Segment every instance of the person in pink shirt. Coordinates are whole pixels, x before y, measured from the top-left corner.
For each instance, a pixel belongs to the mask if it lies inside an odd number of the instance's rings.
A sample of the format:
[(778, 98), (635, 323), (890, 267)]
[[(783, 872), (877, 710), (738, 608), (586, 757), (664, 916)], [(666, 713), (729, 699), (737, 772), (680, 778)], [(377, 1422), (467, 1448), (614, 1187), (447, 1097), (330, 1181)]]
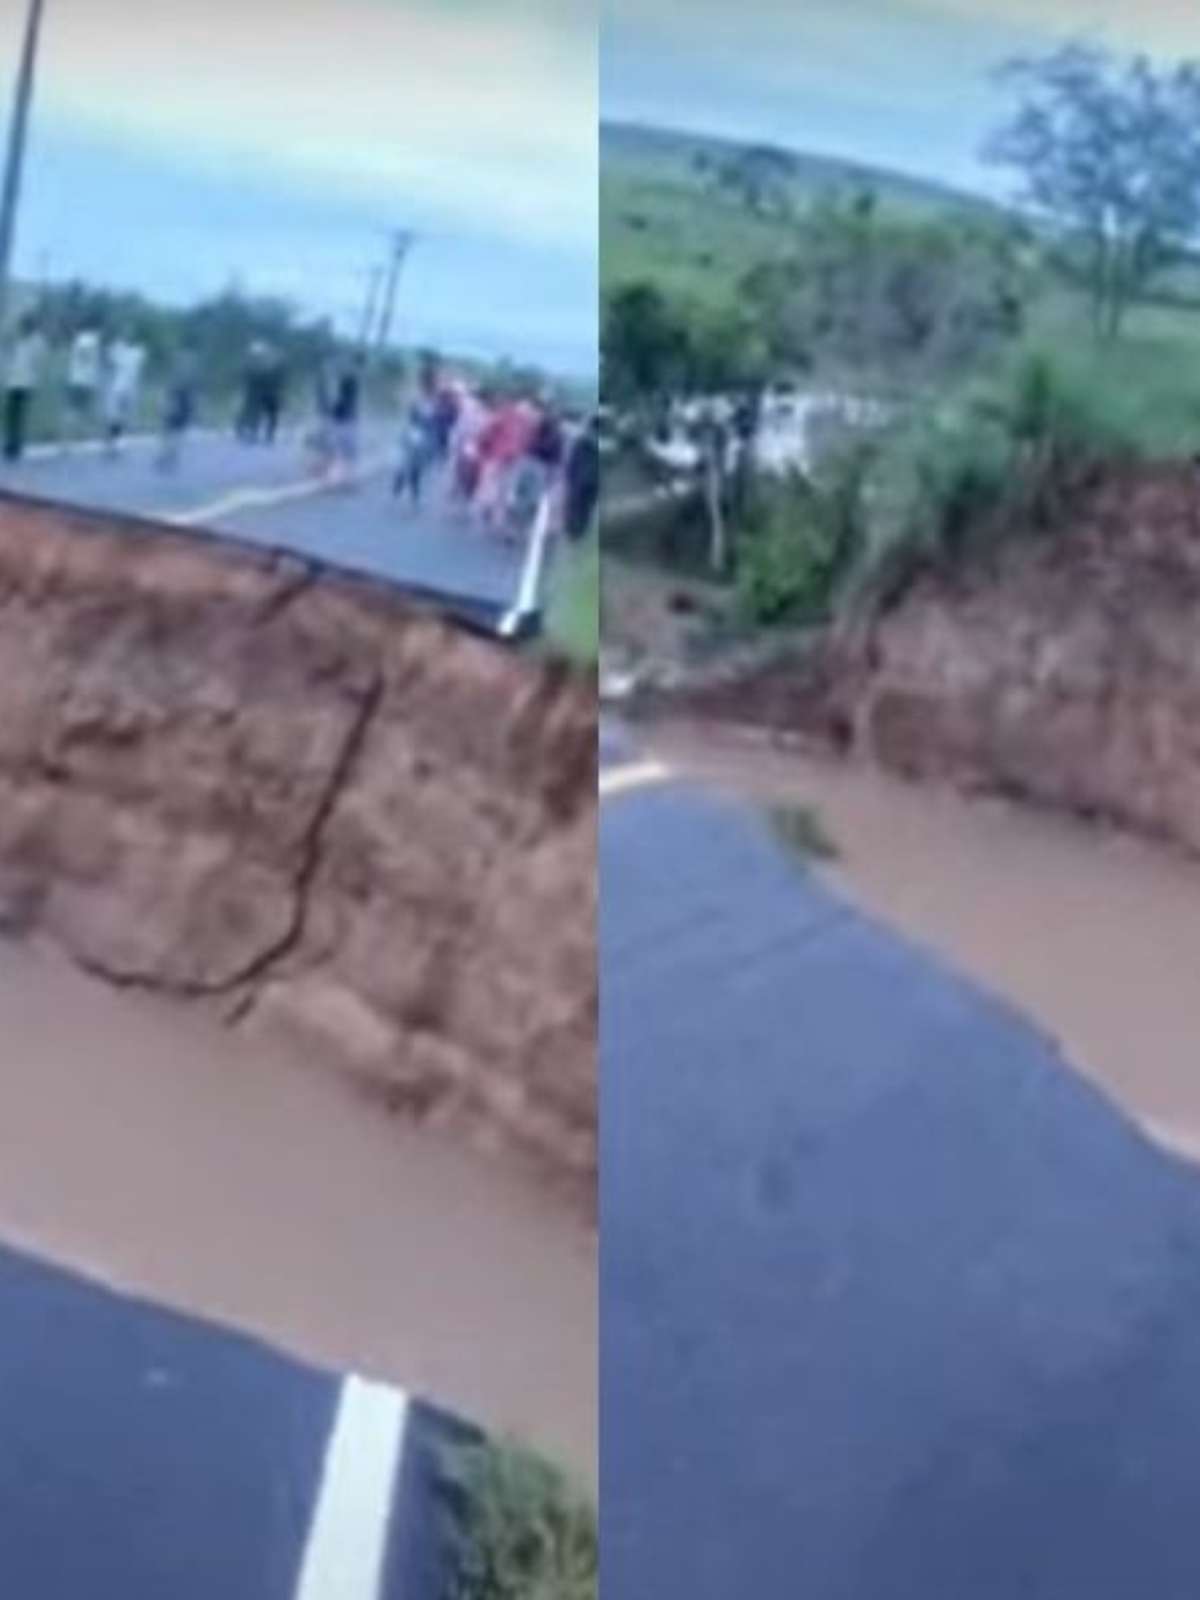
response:
[(486, 526), (493, 527), (502, 522), (512, 475), (532, 441), (538, 418), (536, 408), (525, 398), (511, 397), (498, 408), (481, 439), (481, 478), (477, 499), (480, 517)]
[(461, 505), (468, 507), (472, 504), (477, 487), (480, 463), (479, 444), (491, 414), (486, 400), (466, 385), (460, 388), (458, 416), (451, 449), (456, 497)]

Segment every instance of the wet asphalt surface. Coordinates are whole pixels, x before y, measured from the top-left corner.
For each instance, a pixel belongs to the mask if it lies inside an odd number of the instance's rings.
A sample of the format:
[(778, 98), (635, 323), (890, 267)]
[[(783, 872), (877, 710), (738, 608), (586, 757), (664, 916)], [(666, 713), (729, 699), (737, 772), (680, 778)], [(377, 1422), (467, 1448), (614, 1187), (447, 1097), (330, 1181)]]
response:
[[(782, 848), (756, 817), (677, 782), (618, 793), (603, 802), (599, 849), (601, 996), (602, 1541), (605, 1592), (630, 1600), (793, 1594), (813, 1600), (1190, 1600), (1200, 1589), (1200, 1205), (1194, 1175), (1153, 1147), (1017, 1015), (896, 935), (850, 910)], [(601, 730), (602, 767), (620, 765), (636, 748), (617, 727)]]
[[(0, 1250), (0, 1555), (1, 1593), (26, 1600), (117, 1600), (294, 1600), (343, 1377), (303, 1365), (247, 1338), (106, 1290), (19, 1254)], [(445, 1444), (478, 1437), (464, 1425), (430, 1407), (412, 1406), (387, 1512), (386, 1557), (378, 1594), (361, 1600), (445, 1600), (448, 1579), (440, 1453)]]
[(178, 466), (166, 472), (157, 465), (154, 441), (132, 440), (115, 461), (91, 449), (32, 455), (17, 466), (0, 464), (0, 489), (82, 507), (147, 518), (200, 517), (198, 526), (257, 544), (283, 548), (488, 613), (511, 607), (519, 589), (525, 550), (482, 531), (451, 511), (440, 485), (432, 484), (420, 509), (401, 504), (391, 493), (392, 442), (386, 426), (375, 424), (364, 444), (363, 461), (377, 466), (367, 482), (274, 503), (237, 503), (246, 491), (277, 491), (312, 478), (313, 470), (295, 430), (270, 445), (248, 445), (224, 433), (199, 433), (186, 441)]

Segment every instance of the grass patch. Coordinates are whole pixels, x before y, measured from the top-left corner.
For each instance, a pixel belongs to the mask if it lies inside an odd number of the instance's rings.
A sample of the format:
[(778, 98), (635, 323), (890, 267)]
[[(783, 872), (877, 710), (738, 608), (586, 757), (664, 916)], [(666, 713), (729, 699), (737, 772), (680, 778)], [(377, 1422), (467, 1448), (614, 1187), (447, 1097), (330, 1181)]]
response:
[(590, 666), (597, 662), (599, 646), (600, 573), (598, 536), (594, 533), (577, 549), (563, 547), (553, 568), (546, 621), (547, 638), (552, 649), (581, 665)]
[(455, 1518), (451, 1543), (452, 1582), (445, 1600), (598, 1600), (598, 1532), (595, 1512), (587, 1498), (570, 1484), (564, 1474), (537, 1455), (517, 1445), (486, 1443), (455, 1448), (444, 1456), (443, 1471), (461, 1513)]
[(1086, 329), (1081, 301), (1051, 293), (1038, 305), (1027, 339), (985, 383), (1013, 385), (1021, 366), (1037, 358), (1048, 366), (1062, 397), (1092, 435), (1115, 440), (1117, 450), (1142, 460), (1167, 461), (1191, 455), (1200, 447), (1200, 314), (1191, 309), (1146, 305), (1133, 308), (1123, 335), (1110, 345), (1097, 344)]
[(789, 852), (807, 862), (814, 861), (836, 862), (841, 856), (840, 849), (826, 828), (818, 812), (811, 806), (800, 804), (773, 806), (769, 813), (770, 824), (775, 835)]
[(729, 201), (714, 199), (693, 182), (662, 180), (602, 168), (600, 188), (601, 240), (601, 287), (607, 292), (625, 283), (649, 280), (693, 302), (713, 308), (735, 304), (739, 282), (755, 265), (786, 258), (791, 246), (790, 230), (778, 222), (753, 217)]

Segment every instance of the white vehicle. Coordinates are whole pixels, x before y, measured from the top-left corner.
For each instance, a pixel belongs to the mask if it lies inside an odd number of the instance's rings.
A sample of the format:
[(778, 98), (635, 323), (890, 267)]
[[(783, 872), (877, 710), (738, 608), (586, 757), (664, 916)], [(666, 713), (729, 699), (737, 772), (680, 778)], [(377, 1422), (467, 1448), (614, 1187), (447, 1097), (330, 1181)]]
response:
[(645, 443), (644, 448), (646, 453), (655, 463), (669, 472), (681, 475), (692, 473), (698, 469), (701, 459), (699, 447), (691, 440), (681, 434), (673, 434), (664, 439), (652, 438)]

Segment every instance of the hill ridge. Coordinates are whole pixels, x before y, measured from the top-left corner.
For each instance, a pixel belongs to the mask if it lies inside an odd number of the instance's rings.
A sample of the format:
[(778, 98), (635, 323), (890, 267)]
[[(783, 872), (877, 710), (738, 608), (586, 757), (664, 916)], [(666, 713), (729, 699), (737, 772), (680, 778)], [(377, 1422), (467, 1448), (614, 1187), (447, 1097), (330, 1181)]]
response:
[(629, 153), (648, 155), (655, 145), (661, 154), (681, 155), (686, 151), (735, 151), (758, 147), (784, 151), (811, 174), (823, 173), (865, 182), (895, 193), (905, 192), (931, 202), (962, 207), (994, 214), (1009, 211), (1002, 201), (942, 179), (839, 154), (810, 149), (763, 137), (744, 137), (672, 126), (640, 119), (601, 118), (600, 139), (602, 170), (606, 143), (609, 147), (624, 145)]

